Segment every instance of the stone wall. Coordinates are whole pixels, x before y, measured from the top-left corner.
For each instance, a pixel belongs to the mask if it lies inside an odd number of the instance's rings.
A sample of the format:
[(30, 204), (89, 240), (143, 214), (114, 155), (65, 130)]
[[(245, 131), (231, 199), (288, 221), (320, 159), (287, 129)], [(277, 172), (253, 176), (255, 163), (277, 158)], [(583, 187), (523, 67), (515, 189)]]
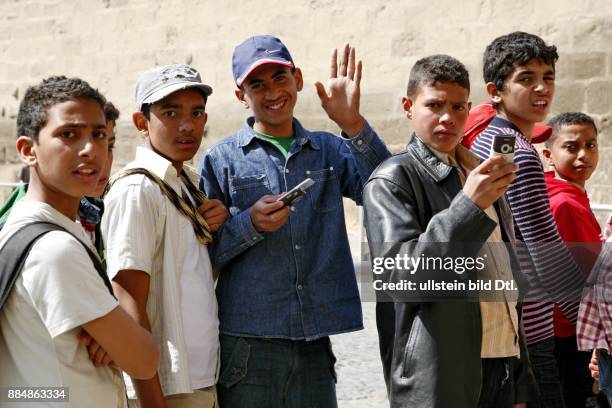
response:
[(321, 109), (312, 83), (327, 76), (330, 50), (348, 41), (357, 47), (358, 57), (363, 59), (362, 111), (393, 149), (398, 151), (407, 140), (411, 127), (401, 113), (400, 99), (404, 92), (410, 66), (419, 58), (432, 53), (449, 53), (466, 63), (472, 75), (472, 100), (477, 103), (485, 100), (481, 70), (481, 59), (484, 48), (494, 37), (516, 30), (532, 32), (557, 45), (561, 56), (557, 72), (557, 92), (552, 111), (581, 110), (594, 116), (600, 128), (601, 163), (589, 186), (592, 202), (612, 202), (612, 2), (605, 0), (572, 1), (568, 0), (457, 1), (451, 0), (425, 1), (389, 0), (381, 1), (341, 0), (231, 1), (185, 0), (0, 0), (0, 182), (12, 178), (18, 162), (14, 149), (14, 123), (19, 101), (26, 87), (51, 74), (78, 75), (101, 89), (121, 110), (115, 167), (120, 166), (129, 160), (140, 137), (133, 131), (130, 119), (133, 87), (140, 72), (158, 64), (185, 62), (194, 65), (215, 90), (208, 103), (209, 121), (204, 148), (240, 126), (246, 112), (234, 98), (231, 71), (231, 54), (234, 46), (248, 36), (260, 33), (271, 33), (283, 38), (304, 73), (305, 86), (295, 113), (307, 127), (336, 130)]

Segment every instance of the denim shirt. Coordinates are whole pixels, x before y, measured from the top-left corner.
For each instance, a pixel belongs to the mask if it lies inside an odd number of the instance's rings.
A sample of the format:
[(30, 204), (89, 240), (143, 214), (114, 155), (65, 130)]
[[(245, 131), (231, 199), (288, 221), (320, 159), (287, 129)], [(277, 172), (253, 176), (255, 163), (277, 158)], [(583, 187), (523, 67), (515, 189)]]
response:
[[(346, 229), (342, 197), (348, 197), (361, 204), (363, 186), (376, 166), (390, 155), (384, 143), (367, 123), (361, 133), (351, 140), (324, 132), (309, 132), (294, 118), (294, 139), (287, 158), (272, 144), (257, 137), (252, 128), (255, 119), (249, 117), (241, 130), (216, 144), (206, 151), (200, 165), (201, 187), (210, 198), (220, 199), (229, 209), (231, 217), (216, 235), (214, 243), (210, 247), (213, 266), (221, 270), (217, 287), (221, 333), (229, 335), (311, 340), (333, 334), (363, 329), (360, 299)], [(308, 177), (316, 181), (303, 198), (291, 205), (288, 222), (275, 232), (261, 233), (256, 231), (250, 219), (251, 206), (265, 194), (274, 195), (291, 189)]]

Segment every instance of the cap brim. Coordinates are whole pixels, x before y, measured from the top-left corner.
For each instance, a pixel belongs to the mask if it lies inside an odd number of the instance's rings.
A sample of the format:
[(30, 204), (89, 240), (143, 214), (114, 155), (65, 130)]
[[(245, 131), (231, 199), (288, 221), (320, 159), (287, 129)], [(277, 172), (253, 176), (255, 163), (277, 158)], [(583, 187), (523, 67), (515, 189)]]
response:
[(547, 141), (550, 137), (552, 133), (553, 128), (547, 125), (535, 125), (533, 131), (533, 135), (531, 141), (533, 143), (541, 143)]
[(254, 70), (260, 66), (267, 64), (274, 64), (286, 66), (292, 68), (295, 66), (292, 62), (285, 59), (273, 58), (267, 58), (258, 60), (251, 64), (248, 68), (240, 77), (236, 79), (236, 85), (241, 86), (246, 79)]
[(207, 97), (212, 94), (212, 88), (209, 86), (201, 83), (189, 82), (181, 82), (177, 83), (173, 83), (156, 91), (143, 100), (137, 108), (139, 110), (141, 110), (143, 104), (152, 104), (161, 100), (173, 93), (180, 90), (195, 88), (200, 90), (206, 98)]

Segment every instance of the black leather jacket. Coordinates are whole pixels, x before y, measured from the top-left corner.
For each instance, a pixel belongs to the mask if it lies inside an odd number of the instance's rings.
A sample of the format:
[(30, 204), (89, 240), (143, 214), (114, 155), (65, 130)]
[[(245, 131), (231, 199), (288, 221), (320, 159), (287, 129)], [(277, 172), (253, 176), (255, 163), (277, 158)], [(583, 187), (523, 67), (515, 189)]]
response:
[[(406, 302), (379, 297), (377, 305), (377, 325), (385, 378), (391, 407), (430, 408), (474, 408), (478, 406), (482, 379), (480, 351), (482, 334), (479, 302)], [(371, 258), (396, 256), (385, 243), (419, 243), (419, 251), (442, 251), (451, 246), (438, 243), (485, 242), (497, 225), (461, 191), (461, 182), (456, 169), (444, 163), (427, 148), (419, 138), (413, 137), (405, 152), (389, 158), (374, 171), (364, 189), (364, 212)], [(515, 402), (524, 402), (535, 399), (537, 390), (521, 331), (520, 336), (521, 358), (516, 360), (515, 380), (516, 384)], [(511, 212), (503, 198), (495, 204), (504, 241), (514, 242)], [(520, 274), (515, 252), (509, 250), (513, 265), (514, 277), (520, 287), (525, 288), (525, 280)], [(467, 253), (463, 256), (476, 256), (477, 248), (473, 254)]]

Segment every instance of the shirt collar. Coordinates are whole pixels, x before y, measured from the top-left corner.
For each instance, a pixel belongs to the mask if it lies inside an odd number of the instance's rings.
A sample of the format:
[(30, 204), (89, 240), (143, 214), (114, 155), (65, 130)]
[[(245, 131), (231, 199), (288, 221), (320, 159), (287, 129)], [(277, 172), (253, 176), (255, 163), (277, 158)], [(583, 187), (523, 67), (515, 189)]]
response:
[(163, 180), (168, 181), (168, 179), (175, 179), (178, 177), (177, 172), (171, 162), (149, 148), (141, 145), (142, 146), (137, 146), (134, 160), (129, 167), (145, 168), (156, 175)]
[(64, 228), (89, 246), (91, 246), (91, 241), (79, 223), (67, 217), (50, 205), (46, 203), (38, 201), (24, 199), (16, 203), (9, 219), (18, 219), (29, 222), (40, 221), (44, 221), (54, 223)]
[[(437, 151), (424, 143), (415, 133), (408, 146), (412, 146), (416, 154), (425, 164), (426, 171), (432, 175), (437, 182), (446, 178), (450, 173), (453, 167), (456, 167), (456, 164), (452, 164), (447, 154)], [(456, 157), (459, 162), (466, 169), (470, 171), (474, 169), (479, 163), (478, 158), (466, 148), (462, 144), (457, 144)]]
[[(300, 147), (304, 146), (308, 142), (312, 148), (316, 150), (320, 150), (319, 142), (312, 136), (312, 133), (305, 130), (297, 119), (293, 117), (294, 140)], [(252, 116), (247, 118), (242, 128), (238, 134), (238, 146), (242, 148), (248, 146), (256, 136), (253, 126), (255, 120)]]
[(516, 125), (509, 121), (501, 117), (496, 115), (490, 123), (489, 126), (493, 125), (494, 126), (502, 128), (510, 128), (514, 130), (522, 135), (522, 133), (518, 127)]

